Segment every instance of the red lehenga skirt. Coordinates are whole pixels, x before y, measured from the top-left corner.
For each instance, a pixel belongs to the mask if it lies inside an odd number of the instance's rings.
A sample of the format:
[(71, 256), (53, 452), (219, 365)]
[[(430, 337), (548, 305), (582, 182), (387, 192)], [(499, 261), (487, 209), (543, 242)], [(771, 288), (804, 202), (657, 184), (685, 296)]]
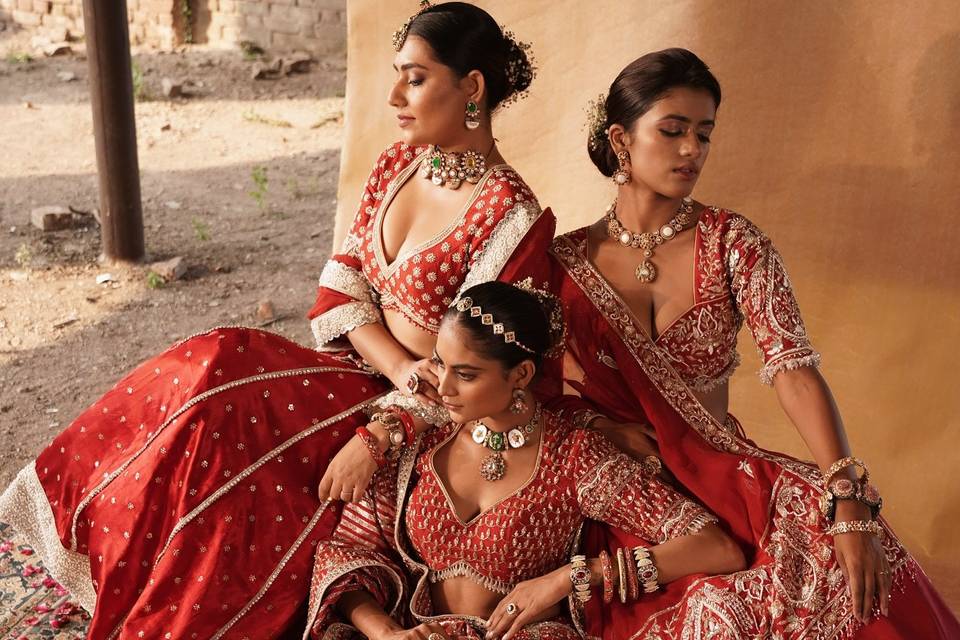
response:
[(138, 367), (89, 408), (22, 471), (0, 499), (0, 519), (14, 526), (34, 544), (53, 574), (92, 612), (89, 638), (276, 638), (288, 627), (308, 595), (313, 551), (319, 539), (329, 534), (340, 510), (324, 509), (316, 490), (328, 462), (366, 419), (361, 410), (367, 401), (388, 390), (384, 380), (365, 370), (351, 353), (329, 354), (312, 351), (276, 335), (253, 329), (216, 329), (180, 343)]

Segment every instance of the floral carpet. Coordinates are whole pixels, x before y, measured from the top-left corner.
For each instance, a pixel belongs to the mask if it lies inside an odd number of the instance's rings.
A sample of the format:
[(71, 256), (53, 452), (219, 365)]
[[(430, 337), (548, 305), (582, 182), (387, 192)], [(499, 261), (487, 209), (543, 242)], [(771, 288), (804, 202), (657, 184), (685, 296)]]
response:
[(32, 549), (22, 541), (8, 525), (0, 523), (0, 640), (72, 640), (84, 638), (89, 615), (81, 608), (76, 599), (50, 576)]

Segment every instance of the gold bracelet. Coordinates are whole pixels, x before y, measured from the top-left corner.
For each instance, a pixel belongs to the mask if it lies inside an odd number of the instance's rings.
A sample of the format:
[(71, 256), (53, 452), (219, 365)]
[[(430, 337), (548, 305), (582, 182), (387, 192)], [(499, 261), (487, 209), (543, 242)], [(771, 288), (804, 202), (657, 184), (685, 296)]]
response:
[(831, 479), (841, 470), (851, 466), (859, 467), (864, 472), (858, 481), (861, 484), (866, 484), (869, 479), (869, 472), (865, 464), (860, 459), (850, 456), (839, 459), (833, 463), (824, 475), (824, 488), (827, 488)]
[(622, 604), (626, 604), (628, 598), (626, 568), (626, 558), (624, 548), (620, 547), (617, 551), (617, 559), (619, 583), (618, 588), (620, 600)]
[(844, 521), (836, 523), (829, 528), (827, 533), (832, 536), (852, 532), (860, 532), (871, 533), (878, 536), (881, 534), (882, 528), (880, 524), (876, 521), (870, 520), (852, 520), (850, 521)]
[(658, 570), (653, 561), (649, 549), (639, 546), (633, 549), (634, 558), (637, 568), (638, 577), (642, 585), (644, 592), (648, 594), (657, 591), (659, 587), (659, 579)]
[(584, 604), (591, 599), (592, 593), (590, 588), (591, 576), (591, 572), (584, 555), (576, 555), (571, 558), (571, 568), (570, 577), (573, 588), (573, 593), (581, 604)]

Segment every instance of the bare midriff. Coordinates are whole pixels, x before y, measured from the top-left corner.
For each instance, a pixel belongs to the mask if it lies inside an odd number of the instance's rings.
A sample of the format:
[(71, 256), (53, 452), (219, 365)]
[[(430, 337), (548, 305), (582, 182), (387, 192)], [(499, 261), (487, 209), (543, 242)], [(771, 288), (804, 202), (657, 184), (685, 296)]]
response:
[[(505, 595), (491, 591), (466, 577), (454, 577), (431, 585), (431, 597), (435, 613), (451, 613), (459, 615), (469, 615), (487, 619)], [(547, 620), (557, 616), (562, 612), (559, 604), (551, 607), (535, 617), (534, 621)]]
[(388, 309), (383, 310), (385, 326), (398, 343), (406, 349), (415, 359), (431, 358), (436, 342), (436, 335), (422, 329), (413, 324), (400, 312)]

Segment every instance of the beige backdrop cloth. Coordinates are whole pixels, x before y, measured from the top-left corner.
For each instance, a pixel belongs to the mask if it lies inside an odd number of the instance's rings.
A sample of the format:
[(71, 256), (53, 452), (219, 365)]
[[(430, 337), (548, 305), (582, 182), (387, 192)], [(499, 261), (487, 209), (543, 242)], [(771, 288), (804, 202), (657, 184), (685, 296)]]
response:
[[(643, 53), (672, 46), (688, 47), (703, 58), (719, 78), (724, 94), (709, 161), (694, 194), (699, 201), (729, 207), (749, 217), (772, 237), (786, 259), (810, 334), (823, 356), (823, 370), (841, 407), (854, 452), (866, 460), (885, 498), (885, 513), (956, 612), (960, 607), (960, 454), (960, 399), (956, 374), (960, 339), (960, 235), (955, 224), (960, 160), (960, 14), (955, 0), (928, 0), (921, 7), (890, 0), (826, 2), (699, 0), (677, 1), (491, 0), (476, 2), (533, 47), (539, 70), (528, 98), (497, 115), (494, 124), (504, 154), (558, 217), (561, 232), (596, 220), (613, 197), (614, 187), (593, 168), (585, 149), (584, 111), (587, 101), (605, 90), (622, 67)], [(343, 150), (337, 237), (341, 239), (354, 213), (361, 185), (380, 151), (400, 136), (385, 98), (393, 78), (390, 35), (417, 7), (416, 1), (350, 0), (346, 133)], [(744, 364), (733, 379), (731, 410), (760, 445), (810, 459), (805, 446), (778, 405), (774, 392), (757, 382), (759, 360), (746, 331), (740, 338)]]

